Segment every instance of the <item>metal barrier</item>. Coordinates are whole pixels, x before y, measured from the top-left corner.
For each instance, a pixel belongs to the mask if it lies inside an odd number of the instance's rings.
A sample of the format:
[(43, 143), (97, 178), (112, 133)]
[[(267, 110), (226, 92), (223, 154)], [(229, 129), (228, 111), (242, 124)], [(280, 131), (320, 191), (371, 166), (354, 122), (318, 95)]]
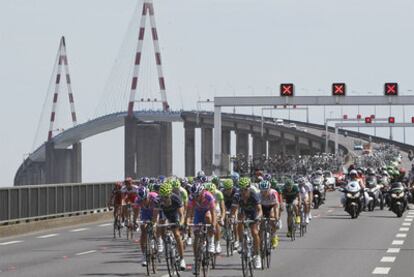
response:
[(0, 188), (0, 224), (5, 224), (14, 222), (72, 214), (96, 210), (105, 208), (109, 199), (114, 183), (91, 183), (89, 184), (66, 184), (44, 185), (25, 186)]

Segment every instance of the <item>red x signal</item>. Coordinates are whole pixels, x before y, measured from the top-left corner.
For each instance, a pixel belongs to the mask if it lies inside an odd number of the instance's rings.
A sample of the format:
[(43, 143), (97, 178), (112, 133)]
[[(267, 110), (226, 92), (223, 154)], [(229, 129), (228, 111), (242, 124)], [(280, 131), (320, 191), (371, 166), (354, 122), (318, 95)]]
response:
[(333, 83), (332, 86), (332, 95), (335, 96), (345, 96), (346, 94), (346, 87), (345, 83)]
[(293, 96), (294, 94), (294, 85), (290, 83), (288, 84), (281, 84), (280, 87), (280, 96)]
[(411, 121), (414, 125), (414, 117), (411, 117)]
[(384, 94), (387, 96), (397, 96), (398, 94), (398, 83), (385, 83), (384, 88)]
[(388, 119), (388, 123), (393, 124), (395, 123), (395, 118), (393, 117), (389, 117)]
[(343, 119), (348, 119), (348, 115), (346, 114), (344, 114), (343, 117)]
[(357, 119), (361, 119), (362, 118), (361, 114), (357, 114)]
[(372, 123), (372, 118), (370, 117), (365, 117), (365, 123), (370, 124)]

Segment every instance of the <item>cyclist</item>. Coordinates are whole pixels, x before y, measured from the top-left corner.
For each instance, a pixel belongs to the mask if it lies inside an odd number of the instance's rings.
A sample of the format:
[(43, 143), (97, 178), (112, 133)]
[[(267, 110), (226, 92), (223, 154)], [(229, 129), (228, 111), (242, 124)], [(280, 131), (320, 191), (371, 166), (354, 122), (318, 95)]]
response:
[[(188, 201), (188, 194), (187, 190), (183, 187), (181, 181), (178, 179), (173, 179), (169, 181), (172, 187), (173, 191), (174, 194), (180, 197), (184, 207), (187, 207)], [(188, 231), (186, 241), (187, 245), (191, 245), (192, 243), (191, 234), (192, 233)], [(184, 219), (185, 217), (185, 209), (184, 211)]]
[(264, 180), (259, 183), (260, 194), (260, 198), (263, 215), (264, 218), (274, 219), (274, 221), (270, 221), (271, 227), (271, 235), (272, 247), (275, 248), (278, 246), (279, 240), (278, 236), (276, 234), (276, 224), (279, 219), (279, 200), (278, 202), (279, 197), (277, 191), (271, 188), (270, 181)]
[(305, 210), (305, 221), (308, 225), (310, 221), (310, 209), (312, 201), (313, 195), (313, 189), (312, 185), (309, 182), (308, 183), (304, 177), (300, 177), (296, 180), (299, 186), (299, 190), (301, 195), (301, 200), (303, 201)]
[(124, 217), (122, 213), (122, 194), (121, 190), (122, 186), (122, 182), (116, 182), (112, 191), (111, 194), (110, 198), (107, 204), (108, 208), (113, 205), (114, 209), (114, 213), (113, 214), (115, 219), (119, 216), (121, 216), (121, 223), (120, 221), (121, 227), (124, 223)]
[[(298, 186), (295, 185), (291, 179), (287, 179), (283, 188), (282, 195), (286, 202), (286, 206), (288, 207), (288, 205), (293, 205), (293, 209), (296, 216), (295, 220), (296, 224), (300, 224), (299, 207), (298, 208), (299, 203), (301, 203), (299, 190)], [(290, 225), (289, 223), (291, 219), (290, 217), (291, 215), (292, 214), (288, 213), (287, 223), (288, 229)], [(289, 229), (287, 233), (287, 237), (291, 237), (291, 230)]]
[[(234, 187), (233, 180), (231, 179), (224, 179), (222, 183), (223, 183), (223, 187), (221, 191), (222, 191), (224, 203), (226, 211), (230, 213), (231, 212), (234, 195), (237, 193), (237, 189)], [(239, 246), (238, 236), (237, 229), (236, 225), (233, 225), (233, 229), (235, 239), (234, 243), (234, 247), (237, 249)]]
[[(184, 258), (184, 248), (183, 243), (181, 237), (179, 226), (184, 224), (184, 208), (183, 203), (179, 195), (174, 194), (172, 186), (170, 182), (166, 182), (160, 186), (159, 195), (160, 196), (159, 207), (161, 211), (161, 215), (159, 218), (160, 225), (161, 224), (165, 223), (167, 219), (169, 223), (177, 223), (177, 226), (172, 228), (172, 232), (175, 238), (177, 245), (178, 250), (180, 257), (180, 268), (183, 272), (186, 268), (186, 264)], [(162, 235), (164, 231), (162, 228), (159, 233)]]
[[(145, 186), (140, 186), (137, 193), (138, 196), (135, 202), (137, 206), (140, 217), (140, 221), (142, 221), (141, 228), (141, 233), (140, 242), (142, 253), (145, 254), (145, 248), (147, 240), (147, 234), (145, 231), (146, 225), (154, 218), (156, 218), (159, 211), (157, 207), (159, 203), (158, 194), (155, 192), (150, 192)], [(143, 267), (147, 266), (146, 258), (142, 263)]]
[(231, 175), (231, 179), (233, 180), (233, 184), (237, 189), (238, 187), (240, 177), (239, 173), (235, 172), (234, 171)]
[(131, 177), (127, 177), (124, 182), (124, 186), (121, 189), (122, 194), (123, 210), (123, 214), (124, 218), (127, 217), (128, 210), (127, 207), (128, 204), (132, 205), (133, 209), (133, 221), (135, 229), (136, 227), (136, 221), (138, 213), (138, 210), (135, 204), (134, 204), (137, 197), (138, 186), (134, 185)]
[(215, 233), (214, 237), (215, 241), (215, 253), (219, 254), (221, 251), (220, 238), (221, 240), (221, 228), (224, 224), (225, 210), (224, 202), (224, 198), (222, 192), (216, 188), (216, 185), (212, 183), (208, 183), (204, 184), (205, 189), (211, 193), (214, 196), (215, 200), (215, 209), (217, 221), (217, 224), (213, 227), (215, 227)]
[[(198, 183), (194, 183), (190, 190), (191, 193), (186, 217), (187, 224), (193, 216), (193, 224), (210, 224), (215, 227), (216, 223), (215, 200), (213, 195), (209, 192), (204, 189), (204, 186)], [(209, 245), (208, 250), (211, 254), (215, 252), (214, 241), (214, 228), (210, 228), (208, 232), (208, 241)], [(196, 239), (193, 244), (193, 248), (194, 256), (199, 242)], [(194, 233), (196, 234), (198, 230), (194, 227)], [(195, 267), (193, 267), (193, 274), (195, 274)]]
[[(239, 179), (239, 192), (235, 194), (232, 206), (231, 217), (234, 218), (238, 210), (239, 212), (238, 216), (239, 220), (253, 220), (257, 222), (250, 224), (251, 233), (253, 238), (254, 252), (254, 262), (257, 269), (261, 268), (261, 262), (259, 254), (260, 243), (260, 239), (258, 229), (258, 223), (262, 216), (262, 212), (260, 198), (259, 194), (254, 191), (250, 184), (250, 178), (244, 177)], [(243, 237), (243, 224), (239, 223), (237, 227), (238, 228), (239, 244), (242, 245), (240, 241)], [(241, 250), (239, 246), (239, 251)]]

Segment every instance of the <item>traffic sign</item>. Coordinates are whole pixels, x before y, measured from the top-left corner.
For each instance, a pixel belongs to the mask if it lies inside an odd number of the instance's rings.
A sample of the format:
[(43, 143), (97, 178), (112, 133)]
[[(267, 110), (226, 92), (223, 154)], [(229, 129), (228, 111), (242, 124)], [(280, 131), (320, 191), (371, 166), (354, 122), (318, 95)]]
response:
[(391, 124), (395, 123), (395, 117), (390, 116), (389, 118), (388, 116), (388, 123), (392, 123)]
[(294, 95), (294, 84), (290, 83), (280, 84), (280, 96), (288, 96), (290, 97)]
[(332, 95), (335, 96), (345, 96), (346, 94), (346, 87), (345, 83), (333, 83), (332, 86)]
[(372, 123), (372, 118), (370, 117), (365, 117), (365, 123), (370, 124)]
[(398, 94), (398, 83), (385, 83), (384, 86), (384, 94), (387, 96), (397, 96)]

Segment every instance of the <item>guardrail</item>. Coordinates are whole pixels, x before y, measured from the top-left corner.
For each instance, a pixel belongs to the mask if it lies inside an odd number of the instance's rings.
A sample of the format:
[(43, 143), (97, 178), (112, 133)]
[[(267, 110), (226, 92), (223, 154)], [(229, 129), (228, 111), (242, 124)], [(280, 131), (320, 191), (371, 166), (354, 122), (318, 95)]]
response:
[(0, 188), (0, 225), (5, 224), (58, 216), (71, 215), (84, 213), (106, 208), (114, 183), (92, 183), (88, 184), (66, 184), (44, 185), (25, 186)]

